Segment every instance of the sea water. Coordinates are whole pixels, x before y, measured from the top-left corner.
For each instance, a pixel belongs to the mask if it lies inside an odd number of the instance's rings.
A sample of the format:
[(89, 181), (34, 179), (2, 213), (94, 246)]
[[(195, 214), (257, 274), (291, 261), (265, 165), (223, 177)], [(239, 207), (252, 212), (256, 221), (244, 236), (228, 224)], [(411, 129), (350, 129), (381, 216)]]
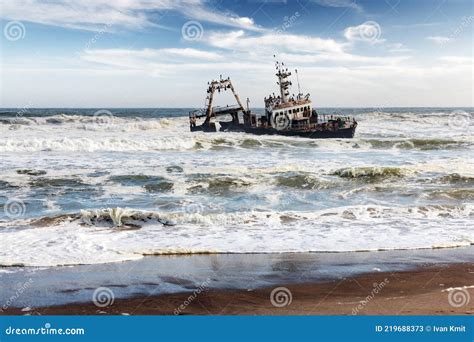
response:
[(470, 108), (407, 108), (321, 109), (319, 113), (353, 115), (358, 123), (355, 137), (351, 139), (313, 139), (220, 132), (216, 133), (190, 132), (186, 109), (0, 109), (0, 265), (50, 266), (100, 263), (139, 259), (147, 254), (331, 252), (452, 247), (471, 245), (474, 241), (473, 219), (474, 215), (474, 110)]

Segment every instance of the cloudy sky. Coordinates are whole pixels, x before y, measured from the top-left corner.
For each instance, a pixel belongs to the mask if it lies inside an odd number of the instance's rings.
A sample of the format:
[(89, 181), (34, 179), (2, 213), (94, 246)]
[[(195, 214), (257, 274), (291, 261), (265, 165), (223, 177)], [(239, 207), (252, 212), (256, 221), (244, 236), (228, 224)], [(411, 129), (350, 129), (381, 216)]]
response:
[(473, 6), (471, 0), (285, 0), (208, 1), (200, 0), (173, 1), (169, 0), (0, 0), (1, 46), (0, 107), (194, 107), (203, 105), (207, 80), (229, 75), (242, 98), (250, 98), (251, 106), (263, 108), (263, 96), (277, 90), (274, 73), (274, 54), (291, 69), (298, 68), (302, 90), (311, 94), (317, 107), (473, 106)]

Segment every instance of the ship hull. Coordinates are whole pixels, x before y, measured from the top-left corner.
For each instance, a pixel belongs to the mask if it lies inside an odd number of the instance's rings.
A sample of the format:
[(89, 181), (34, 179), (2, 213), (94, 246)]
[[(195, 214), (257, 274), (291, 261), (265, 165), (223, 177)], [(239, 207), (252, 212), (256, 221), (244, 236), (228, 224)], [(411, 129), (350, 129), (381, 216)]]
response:
[(256, 135), (276, 135), (296, 137), (300, 137), (316, 139), (337, 138), (353, 138), (355, 133), (356, 128), (357, 124), (350, 127), (333, 130), (326, 129), (324, 130), (279, 130), (272, 128), (250, 127), (243, 125), (235, 125), (231, 123), (225, 122), (219, 122), (220, 126), (220, 131), (231, 132), (243, 132)]
[(350, 128), (341, 129), (334, 131), (325, 130), (305, 131), (281, 131), (274, 129), (252, 128), (246, 129), (244, 132), (259, 135), (277, 135), (297, 137), (311, 138), (315, 139), (334, 138), (353, 138), (355, 133), (355, 126)]

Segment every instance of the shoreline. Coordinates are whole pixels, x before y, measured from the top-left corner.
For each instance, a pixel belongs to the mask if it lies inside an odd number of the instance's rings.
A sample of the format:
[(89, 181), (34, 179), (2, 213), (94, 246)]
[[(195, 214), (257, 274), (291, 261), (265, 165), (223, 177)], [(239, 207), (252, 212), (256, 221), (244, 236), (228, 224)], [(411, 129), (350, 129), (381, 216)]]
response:
[(206, 282), (197, 287), (193, 285), (185, 292), (158, 294), (152, 292), (137, 294), (124, 298), (108, 298), (97, 305), (92, 301), (29, 308), (11, 307), (3, 311), (0, 315), (474, 315), (474, 261), (454, 263), (422, 264), (407, 270), (366, 272), (328, 280), (314, 281), (306, 281), (302, 279), (296, 282), (275, 281), (271, 286), (254, 288), (249, 284), (248, 288), (239, 289), (225, 288), (218, 289), (209, 287)]
[(140, 295), (161, 295), (191, 292), (205, 284), (207, 289), (212, 291), (257, 289), (275, 287), (281, 284), (306, 284), (327, 282), (374, 272), (392, 272), (413, 270), (421, 267), (474, 262), (474, 246), (450, 249), (400, 250), (371, 252), (311, 253), (226, 254), (178, 255), (146, 256), (137, 260), (120, 262), (70, 266), (40, 267), (8, 267), (0, 269), (0, 308), (6, 307), (44, 307), (91, 301), (95, 290), (103, 286), (112, 290), (115, 299), (134, 297)]

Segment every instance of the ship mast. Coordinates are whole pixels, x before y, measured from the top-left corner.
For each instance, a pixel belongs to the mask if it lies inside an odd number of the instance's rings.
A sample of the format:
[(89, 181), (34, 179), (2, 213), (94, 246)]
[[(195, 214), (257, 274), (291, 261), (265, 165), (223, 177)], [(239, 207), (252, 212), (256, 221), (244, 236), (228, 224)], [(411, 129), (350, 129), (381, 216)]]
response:
[(283, 103), (287, 103), (288, 102), (289, 90), (288, 92), (289, 87), (292, 83), (286, 79), (292, 74), (287, 70), (289, 69), (284, 69), (284, 63), (279, 63), (281, 62), (276, 61), (276, 69), (277, 71), (276, 76), (278, 77), (278, 81), (277, 83), (280, 87), (281, 102)]

